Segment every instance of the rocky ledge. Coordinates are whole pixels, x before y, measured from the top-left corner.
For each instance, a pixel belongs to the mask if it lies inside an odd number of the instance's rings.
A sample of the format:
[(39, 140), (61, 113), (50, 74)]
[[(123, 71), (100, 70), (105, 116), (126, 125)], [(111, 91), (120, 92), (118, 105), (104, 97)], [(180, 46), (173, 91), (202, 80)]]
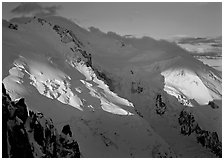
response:
[(199, 143), (204, 147), (205, 147), (211, 150), (211, 152), (215, 154), (216, 156), (221, 158), (222, 156), (222, 144), (218, 137), (218, 133), (214, 132), (203, 130), (195, 120), (194, 116), (190, 113), (186, 111), (182, 110), (184, 111), (181, 111), (178, 121), (179, 121), (181, 132), (181, 134), (190, 136), (188, 135), (194, 134), (198, 143)]
[(60, 135), (54, 125), (52, 120), (46, 117), (41, 113), (37, 113), (29, 110), (25, 103), (25, 99), (23, 97), (17, 101), (12, 101), (10, 97), (6, 92), (4, 85), (2, 85), (2, 148), (3, 158), (9, 157), (13, 158), (32, 157), (68, 157), (73, 157), (80, 158), (80, 152), (78, 143), (74, 139), (69, 125), (65, 125), (62, 130)]

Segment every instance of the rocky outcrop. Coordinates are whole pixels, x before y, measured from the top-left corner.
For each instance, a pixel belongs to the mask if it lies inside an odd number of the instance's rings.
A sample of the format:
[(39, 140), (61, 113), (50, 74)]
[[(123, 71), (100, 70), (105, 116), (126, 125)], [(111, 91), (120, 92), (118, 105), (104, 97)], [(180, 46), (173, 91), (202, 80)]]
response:
[(182, 105), (187, 106), (191, 106), (192, 105), (189, 99), (185, 96), (181, 94), (178, 94), (177, 97), (177, 99)]
[(141, 112), (139, 112), (136, 108), (134, 109), (137, 114), (141, 117), (143, 118), (143, 116)]
[(108, 74), (103, 71), (102, 71), (99, 69), (95, 67), (92, 67), (98, 79), (103, 80), (105, 84), (107, 84), (110, 90), (113, 91), (115, 90), (115, 88), (112, 78), (108, 76)]
[(24, 126), (24, 120), (25, 122), (28, 116), (26, 109), (23, 104), (25, 100), (21, 99), (17, 102), (15, 102), (11, 101), (11, 99), (7, 93), (6, 95), (6, 91), (3, 84), (2, 89), (2, 93), (3, 91), (2, 98), (2, 127), (3, 150), (3, 157), (10, 157), (14, 158), (19, 157), (33, 157), (32, 152), (31, 146), (29, 142), (28, 136), (26, 130)]
[(74, 139), (69, 125), (64, 126), (63, 131), (59, 134), (57, 130), (54, 126), (53, 122), (50, 118), (46, 118), (42, 113), (36, 113), (28, 109), (25, 103), (25, 99), (21, 98), (20, 100), (15, 102), (11, 100), (5, 89), (3, 84), (2, 88), (3, 92), (2, 97), (2, 135), (3, 143), (2, 141), (3, 149), (3, 157), (21, 158), (24, 157), (80, 157), (79, 145)]
[(220, 141), (219, 142), (218, 134), (216, 132), (212, 132), (200, 129), (200, 127), (198, 127), (196, 131), (197, 137), (197, 142), (201, 144), (202, 146), (210, 149), (216, 156), (221, 158), (222, 156), (222, 145)]
[(193, 115), (192, 114), (187, 112), (188, 111), (181, 111), (180, 115), (178, 119), (180, 125), (181, 133), (181, 134), (188, 135), (194, 134), (196, 136), (197, 142), (201, 144), (202, 146), (210, 149), (212, 153), (213, 153), (218, 157), (222, 157), (222, 145), (220, 141), (219, 142), (218, 134), (215, 132), (208, 131), (201, 129), (201, 128), (195, 120)]
[(178, 119), (179, 123), (181, 126), (181, 133), (185, 135), (189, 135), (194, 132), (197, 128), (198, 126), (195, 120), (193, 115), (190, 113), (185, 112), (187, 111), (181, 111), (180, 115)]
[(80, 48), (85, 45), (83, 45), (83, 44), (76, 36), (71, 30), (68, 30), (57, 25), (54, 25), (53, 28), (57, 33), (58, 34), (60, 35), (61, 39), (62, 42), (65, 43), (70, 43), (70, 42), (74, 43), (74, 47), (70, 49), (74, 52), (76, 51), (77, 52), (81, 54), (83, 58), (82, 58), (85, 63), (86, 63), (87, 67), (92, 67), (92, 58), (91, 54), (86, 52), (86, 51)]
[[(48, 22), (46, 20), (41, 18), (37, 18), (37, 21), (42, 25), (43, 25)], [(34, 18), (36, 18), (35, 16)]]
[(78, 144), (72, 137), (72, 133), (69, 125), (65, 125), (62, 130), (62, 133), (60, 135), (59, 141), (61, 145), (60, 144), (59, 153), (60, 153), (58, 157), (65, 157), (69, 158), (76, 157), (80, 157), (79, 145)]
[(133, 94), (138, 93), (139, 94), (143, 92), (143, 88), (140, 83), (141, 82), (136, 83), (138, 82), (132, 82), (131, 85), (131, 93), (135, 93)]
[[(169, 151), (164, 151), (163, 147), (161, 145), (157, 145), (153, 147), (152, 152), (152, 157), (155, 158), (177, 158), (177, 156), (173, 153)], [(172, 149), (170, 148), (169, 148), (170, 150)]]
[(156, 105), (155, 103), (156, 109), (156, 113), (160, 115), (163, 115), (165, 113), (166, 109), (166, 104), (162, 101), (162, 97), (159, 93), (156, 98)]
[(216, 109), (220, 107), (212, 101), (209, 101), (208, 105), (212, 106), (211, 107), (211, 108)]
[(18, 26), (19, 25), (10, 23), (8, 27), (8, 28), (16, 30), (18, 30)]
[[(71, 30), (68, 30), (64, 28), (59, 26), (60, 25), (54, 25), (53, 27), (53, 31), (54, 29), (60, 36), (62, 39), (60, 40), (64, 43), (74, 42), (76, 46), (80, 48), (81, 46), (85, 46), (83, 44), (76, 36)], [(64, 39), (66, 36), (69, 40), (70, 38), (70, 40), (66, 42), (67, 41), (63, 41), (63, 37)]]

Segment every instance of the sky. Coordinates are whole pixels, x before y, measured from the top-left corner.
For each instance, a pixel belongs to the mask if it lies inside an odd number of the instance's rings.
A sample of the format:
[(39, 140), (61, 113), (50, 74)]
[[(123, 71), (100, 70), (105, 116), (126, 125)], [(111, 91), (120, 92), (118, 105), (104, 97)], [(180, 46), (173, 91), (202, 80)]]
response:
[(92, 26), (96, 27), (105, 32), (112, 31), (122, 35), (130, 34), (138, 37), (145, 36), (149, 36), (158, 39), (168, 39), (175, 36), (192, 36), (196, 37), (215, 36), (222, 36), (222, 6), (221, 2), (199, 2), (182, 2), (178, 3), (174, 2), (143, 2), (139, 3), (135, 2), (119, 2), (115, 3), (101, 2), (94, 3), (86, 2), (77, 2), (73, 3), (69, 2), (63, 3), (58, 2), (56, 3), (52, 2), (30, 3), (8, 2), (2, 2), (2, 18), (8, 20), (14, 17), (25, 16), (38, 16), (59, 15), (67, 18), (86, 28)]

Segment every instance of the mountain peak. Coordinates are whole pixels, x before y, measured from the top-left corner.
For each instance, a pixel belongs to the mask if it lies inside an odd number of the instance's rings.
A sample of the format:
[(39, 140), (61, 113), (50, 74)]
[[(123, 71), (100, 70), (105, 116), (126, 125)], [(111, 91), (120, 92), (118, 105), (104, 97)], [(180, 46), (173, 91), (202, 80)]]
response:
[[(197, 60), (185, 50), (172, 43), (162, 40), (156, 40), (149, 37), (137, 38), (120, 36), (112, 32), (104, 33), (97, 29), (93, 28), (88, 31), (69, 20), (61, 17), (52, 16), (41, 18), (34, 18), (27, 23), (28, 18), (15, 19), (8, 23), (4, 20), (3, 35), (3, 82), (9, 95), (13, 101), (19, 100), (18, 105), (24, 105), (23, 96), (30, 110), (41, 112), (48, 117), (51, 117), (58, 131), (62, 129), (62, 138), (69, 137), (74, 134), (83, 157), (191, 157), (211, 157), (220, 156), (219, 152), (214, 152), (214, 147), (220, 149), (220, 124), (213, 120), (220, 119), (219, 111), (220, 107), (212, 107), (208, 105), (215, 99), (221, 99), (221, 77), (210, 67)], [(178, 122), (178, 117), (187, 118), (181, 114), (185, 110), (194, 115), (195, 120), (203, 133), (208, 133), (202, 138), (206, 143), (207, 148), (203, 146), (202, 140), (197, 141), (197, 137), (204, 134), (196, 134), (192, 131), (190, 136), (186, 136), (187, 130), (180, 134), (181, 129), (187, 124)], [(206, 119), (203, 114), (212, 113)], [(189, 145), (193, 150), (186, 150)], [(214, 134), (214, 139), (208, 138)]]

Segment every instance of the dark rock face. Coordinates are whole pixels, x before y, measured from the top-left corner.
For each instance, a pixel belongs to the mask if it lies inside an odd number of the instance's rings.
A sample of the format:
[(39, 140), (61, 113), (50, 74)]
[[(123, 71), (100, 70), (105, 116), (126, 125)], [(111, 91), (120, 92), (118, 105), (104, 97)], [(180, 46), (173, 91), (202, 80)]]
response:
[(168, 152), (164, 152), (161, 150), (161, 146), (159, 145), (155, 146), (152, 150), (152, 157), (155, 158), (177, 158), (176, 155), (172, 154), (174, 153)]
[(19, 157), (33, 157), (32, 153), (31, 146), (29, 143), (28, 137), (24, 126), (24, 122), (19, 118), (23, 117), (21, 118), (26, 121), (27, 116), (22, 117), (23, 114), (22, 112), (24, 109), (21, 105), (23, 100), (20, 100), (20, 101), (16, 103), (12, 101), (8, 94), (6, 94), (6, 91), (3, 84), (2, 88), (3, 92), (2, 97), (2, 137), (3, 141), (2, 145), (3, 151), (3, 157), (10, 157), (14, 158)]
[(18, 26), (19, 25), (15, 24), (10, 23), (8, 27), (11, 29), (18, 30)]
[(47, 118), (41, 113), (36, 113), (27, 109), (24, 98), (22, 98), (17, 102), (13, 102), (10, 97), (8, 94), (7, 94), (3, 84), (2, 105), (2, 140), (3, 138), (2, 146), (3, 150), (2, 150), (4, 158), (9, 157), (15, 158), (30, 157), (80, 157), (80, 153), (78, 143), (74, 139), (69, 125), (64, 126), (61, 134), (58, 133), (51, 119)]
[(191, 103), (186, 97), (182, 95), (178, 95), (178, 101), (183, 105), (190, 105)]
[(90, 66), (91, 68), (92, 64), (92, 59), (91, 54), (89, 54), (85, 51), (81, 50), (80, 53), (81, 53), (83, 57), (87, 59), (86, 64), (88, 68)]
[(137, 82), (132, 82), (131, 85), (131, 93), (138, 93), (139, 94), (143, 92), (143, 87), (141, 87), (140, 82), (136, 83)]
[(62, 130), (62, 134), (61, 132), (59, 140), (61, 145), (60, 148), (61, 146), (61, 152), (60, 150), (61, 155), (59, 156), (64, 157), (70, 158), (75, 157), (73, 158), (77, 157), (80, 157), (80, 153), (78, 144), (72, 137), (72, 133), (70, 129), (70, 126), (69, 125), (65, 125)]
[(115, 89), (112, 78), (107, 75), (109, 74), (107, 74), (102, 71), (100, 71), (100, 69), (95, 68), (97, 67), (92, 67), (98, 79), (99, 78), (101, 80), (103, 80), (108, 86), (111, 91), (114, 91)]
[[(66, 37), (70, 38), (70, 42), (69, 40), (70, 43), (71, 41), (75, 43), (77, 47), (81, 48), (79, 47), (84, 46), (83, 44), (76, 36), (71, 30), (68, 30), (64, 28), (57, 25), (54, 25), (53, 27), (53, 31), (54, 29), (60, 36), (62, 38), (66, 36)], [(68, 43), (69, 42), (64, 42), (64, 43)]]
[(186, 111), (181, 111), (180, 115), (178, 119), (180, 125), (181, 133), (188, 136), (192, 134), (195, 134), (198, 144), (199, 143), (204, 147), (209, 148), (213, 154), (214, 153), (217, 157), (222, 157), (222, 145), (220, 141), (219, 140), (218, 135), (216, 132), (212, 132), (201, 129), (197, 122), (195, 121), (194, 116)]
[(156, 100), (156, 105), (155, 103), (156, 109), (156, 113), (160, 115), (163, 115), (165, 113), (166, 109), (166, 104), (162, 101), (162, 97), (159, 93), (159, 95), (157, 95)]
[(136, 108), (134, 109), (137, 114), (141, 117), (143, 118), (143, 116), (141, 112), (139, 112)]
[(54, 25), (53, 28), (57, 33), (58, 34), (60, 35), (61, 39), (62, 42), (65, 43), (70, 43), (70, 42), (74, 43), (74, 48), (71, 48), (71, 49), (74, 53), (75, 51), (81, 54), (85, 63), (86, 63), (87, 67), (92, 67), (92, 58), (91, 54), (86, 52), (85, 50), (81, 49), (84, 45), (83, 44), (71, 30), (68, 30), (57, 25)]
[(46, 20), (41, 18), (37, 18), (37, 21), (42, 25), (43, 25), (48, 22)]
[(25, 122), (28, 116), (28, 112), (26, 107), (25, 100), (26, 99), (22, 98), (16, 103), (17, 109), (15, 114), (19, 117), (17, 118), (19, 118), (24, 122)]
[(197, 128), (197, 124), (192, 114), (188, 113), (185, 111), (181, 111), (180, 115), (178, 119), (179, 121), (180, 126), (181, 124), (181, 133), (185, 135), (189, 135), (197, 129), (196, 126)]
[(210, 107), (214, 109), (216, 109), (220, 107), (213, 102), (214, 101), (209, 101), (208, 105), (212, 106)]

